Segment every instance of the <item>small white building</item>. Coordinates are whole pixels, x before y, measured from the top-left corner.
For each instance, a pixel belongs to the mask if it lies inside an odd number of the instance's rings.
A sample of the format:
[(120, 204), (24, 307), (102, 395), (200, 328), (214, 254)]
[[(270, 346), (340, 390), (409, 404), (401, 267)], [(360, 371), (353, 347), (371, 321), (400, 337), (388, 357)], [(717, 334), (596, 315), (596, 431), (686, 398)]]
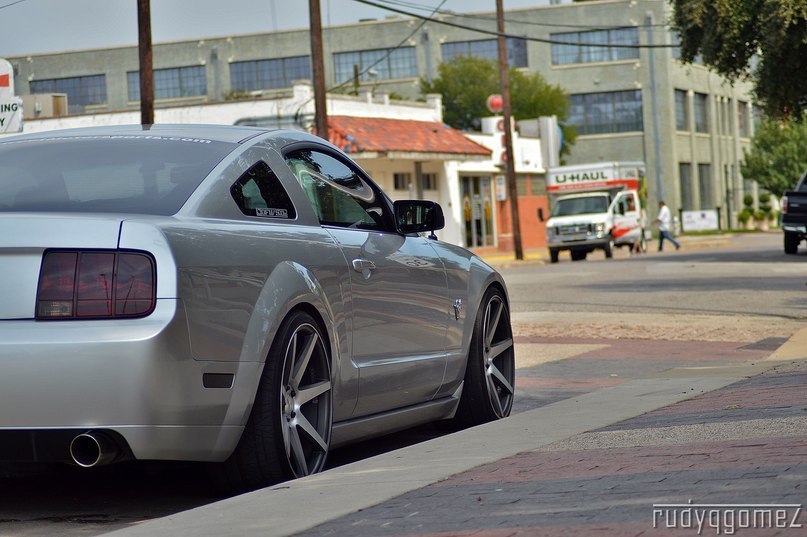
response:
[[(467, 137), (491, 150), (491, 157), (483, 161), (455, 161), (448, 164), (448, 177), (456, 177), (461, 204), (454, 207), (453, 217), (460, 220), (463, 230), (463, 245), (470, 248), (504, 252), (513, 251), (513, 236), (510, 210), (504, 165), (506, 161), (503, 117), (490, 117), (481, 119), (482, 133), (464, 133)], [(544, 162), (541, 139), (521, 136), (515, 129), (511, 129), (515, 164), (516, 180), (523, 249), (545, 247), (545, 227), (538, 215), (538, 210), (548, 213)]]

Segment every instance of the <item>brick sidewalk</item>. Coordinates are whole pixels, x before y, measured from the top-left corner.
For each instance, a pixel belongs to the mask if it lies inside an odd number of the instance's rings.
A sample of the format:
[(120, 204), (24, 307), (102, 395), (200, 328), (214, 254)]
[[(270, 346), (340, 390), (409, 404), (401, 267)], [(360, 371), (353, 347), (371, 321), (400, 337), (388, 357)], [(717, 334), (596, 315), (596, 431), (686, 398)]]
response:
[[(655, 530), (653, 504), (737, 504), (807, 504), (807, 363), (793, 362), (732, 385), (599, 430), (582, 434), (539, 451), (523, 453), (471, 470), (365, 510), (319, 526), (299, 535), (402, 536), (469, 536), (480, 537), (602, 535), (698, 535), (697, 528), (666, 530), (663, 517)], [(740, 535), (805, 535), (805, 527), (780, 529), (734, 529)], [(728, 534), (729, 525), (722, 526), (723, 533), (705, 523), (702, 535)], [(807, 516), (802, 512), (796, 523), (807, 525)]]

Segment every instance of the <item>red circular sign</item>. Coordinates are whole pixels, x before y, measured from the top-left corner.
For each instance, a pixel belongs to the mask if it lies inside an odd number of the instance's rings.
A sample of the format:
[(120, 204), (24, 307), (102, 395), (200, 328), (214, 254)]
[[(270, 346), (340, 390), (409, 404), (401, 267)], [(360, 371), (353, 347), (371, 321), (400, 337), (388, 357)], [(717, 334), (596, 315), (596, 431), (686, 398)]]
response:
[(493, 94), (488, 97), (486, 101), (486, 105), (489, 111), (493, 113), (498, 113), (502, 111), (503, 107), (503, 100), (501, 95), (497, 94)]

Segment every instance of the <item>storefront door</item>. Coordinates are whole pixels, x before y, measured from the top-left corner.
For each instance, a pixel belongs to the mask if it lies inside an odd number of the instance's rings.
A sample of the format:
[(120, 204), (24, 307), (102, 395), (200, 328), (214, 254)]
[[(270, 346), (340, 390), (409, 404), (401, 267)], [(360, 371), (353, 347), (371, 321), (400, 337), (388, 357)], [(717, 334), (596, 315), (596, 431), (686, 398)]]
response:
[(465, 247), (472, 248), (494, 246), (493, 210), (491, 180), (489, 176), (462, 176), (461, 180), (461, 194), (463, 202), (464, 232)]

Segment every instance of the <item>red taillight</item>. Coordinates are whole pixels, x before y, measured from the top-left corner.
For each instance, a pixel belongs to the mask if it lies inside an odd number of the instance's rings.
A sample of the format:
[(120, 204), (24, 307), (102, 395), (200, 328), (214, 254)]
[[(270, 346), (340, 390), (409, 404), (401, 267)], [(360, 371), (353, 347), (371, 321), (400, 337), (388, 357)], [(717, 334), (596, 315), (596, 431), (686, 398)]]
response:
[(145, 316), (153, 310), (155, 299), (155, 285), (154, 262), (148, 254), (134, 252), (100, 251), (49, 251), (44, 253), (38, 288), (36, 318), (41, 319), (113, 318)]
[(788, 204), (788, 200), (787, 196), (783, 196), (781, 199), (781, 207), (782, 213), (786, 213), (787, 211)]

